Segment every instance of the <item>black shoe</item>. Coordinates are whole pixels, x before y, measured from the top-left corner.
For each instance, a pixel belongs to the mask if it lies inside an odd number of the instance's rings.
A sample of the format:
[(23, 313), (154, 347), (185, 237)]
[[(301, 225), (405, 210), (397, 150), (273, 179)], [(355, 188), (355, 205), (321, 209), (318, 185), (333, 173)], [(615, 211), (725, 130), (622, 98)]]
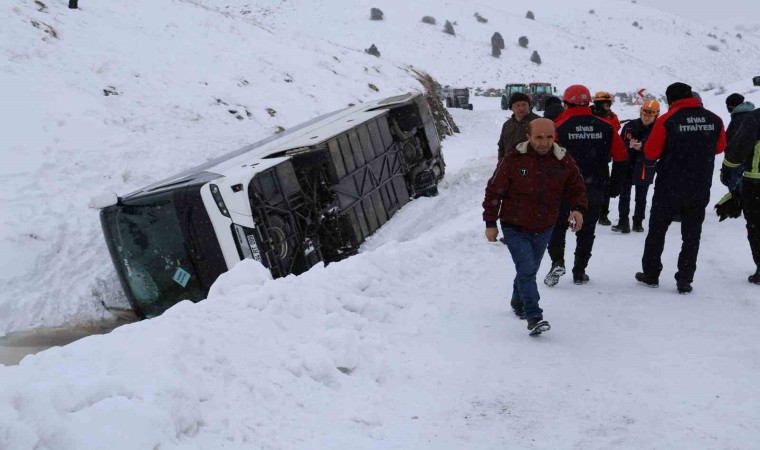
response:
[(679, 281), (678, 283), (677, 281), (677, 290), (679, 294), (688, 294), (692, 292), (692, 288), (691, 283), (687, 282), (683, 282)]
[(611, 225), (611, 221), (608, 219), (607, 215), (602, 215), (598, 220), (598, 224), (601, 225), (605, 226), (609, 226)]
[(637, 272), (635, 275), (635, 279), (640, 282), (648, 286), (653, 288), (657, 288), (659, 284), (658, 278), (654, 277), (650, 277), (646, 276), (643, 272)]
[(631, 232), (631, 229), (628, 221), (624, 221), (620, 221), (617, 225), (611, 227), (611, 230), (618, 233), (627, 234)]
[(632, 230), (635, 232), (644, 232), (644, 229), (642, 225), (642, 221), (638, 221), (634, 220), (633, 223)]
[(549, 272), (546, 276), (544, 280), (544, 284), (551, 287), (556, 285), (561, 277), (567, 272), (564, 265), (564, 261), (558, 261), (552, 263), (552, 267)]
[(543, 332), (551, 330), (550, 324), (541, 317), (532, 317), (527, 319), (528, 323), (526, 328), (530, 331), (529, 335), (533, 336), (539, 335)]
[(759, 267), (755, 273), (755, 274), (749, 276), (748, 278), (748, 282), (755, 284), (760, 285), (760, 269)]
[(586, 271), (575, 272), (574, 270), (573, 275), (573, 280), (574, 284), (578, 285), (582, 285), (588, 283), (590, 280), (589, 276), (584, 272)]
[(510, 304), (515, 315), (520, 319), (525, 319), (525, 318), (522, 301), (518, 300), (511, 300)]

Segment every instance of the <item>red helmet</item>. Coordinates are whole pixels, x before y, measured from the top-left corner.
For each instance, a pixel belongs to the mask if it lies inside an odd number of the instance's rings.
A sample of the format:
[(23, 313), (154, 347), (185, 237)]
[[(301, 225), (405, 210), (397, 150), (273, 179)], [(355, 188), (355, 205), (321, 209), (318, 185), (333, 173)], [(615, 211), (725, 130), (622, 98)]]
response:
[(563, 97), (563, 101), (569, 104), (587, 106), (591, 101), (591, 96), (590, 92), (588, 88), (582, 85), (570, 85), (565, 91)]

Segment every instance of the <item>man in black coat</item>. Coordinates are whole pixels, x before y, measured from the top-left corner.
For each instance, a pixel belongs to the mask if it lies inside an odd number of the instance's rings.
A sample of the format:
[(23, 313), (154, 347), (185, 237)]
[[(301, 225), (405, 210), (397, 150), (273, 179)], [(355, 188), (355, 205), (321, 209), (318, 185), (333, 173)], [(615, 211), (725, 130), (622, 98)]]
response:
[(728, 185), (734, 171), (740, 164), (744, 162), (744, 170), (742, 178), (742, 210), (747, 223), (746, 227), (751, 251), (756, 268), (755, 273), (749, 276), (748, 281), (754, 284), (760, 285), (760, 109), (755, 109), (742, 120), (741, 125), (734, 135), (727, 148), (720, 174), (720, 180), (724, 185)]
[[(571, 85), (564, 91), (563, 98), (566, 108), (555, 120), (558, 143), (565, 148), (577, 163), (583, 176), (588, 198), (588, 211), (584, 219), (585, 226), (576, 235), (576, 246), (572, 271), (574, 284), (579, 285), (588, 283), (590, 279), (586, 272), (592, 253), (596, 226), (600, 213), (604, 194), (609, 188), (609, 160), (622, 161), (627, 160), (627, 154), (622, 140), (610, 122), (604, 119), (594, 116), (589, 105), (591, 98), (588, 88), (582, 85)], [(566, 272), (564, 259), (567, 227), (564, 223), (557, 222), (547, 248), (553, 265), (543, 281), (548, 286), (555, 286)], [(561, 216), (567, 217), (568, 205), (563, 205)]]
[(633, 217), (633, 232), (644, 232), (643, 221), (645, 217), (648, 188), (654, 178), (655, 162), (647, 159), (644, 154), (644, 147), (655, 122), (660, 112), (660, 106), (657, 100), (650, 99), (645, 102), (640, 109), (640, 117), (625, 124), (621, 132), (621, 136), (628, 151), (628, 162), (614, 164), (611, 184), (616, 184), (619, 189), (620, 198), (618, 203), (619, 217), (617, 225), (611, 227), (611, 231), (626, 234), (631, 232), (631, 225), (629, 221), (631, 193), (631, 189), (635, 186), (635, 207)]
[(700, 99), (693, 97), (690, 85), (678, 82), (670, 85), (665, 92), (670, 110), (657, 120), (644, 148), (646, 158), (657, 161), (657, 176), (650, 215), (649, 229), (642, 258), (642, 272), (636, 273), (635, 279), (651, 287), (657, 287), (662, 269), (661, 255), (664, 249), (665, 235), (675, 214), (680, 214), (682, 245), (678, 260), (678, 270), (675, 275), (678, 293), (685, 294), (691, 292), (706, 207), (709, 201), (714, 168), (715, 155), (723, 152), (726, 146), (726, 134), (720, 117), (704, 108)]
[[(742, 122), (747, 115), (756, 108), (752, 102), (745, 102), (745, 98), (741, 95), (737, 93), (733, 93), (727, 97), (726, 102), (727, 109), (731, 116), (730, 122), (726, 130), (727, 144), (730, 144), (734, 138)], [(729, 191), (733, 191), (739, 184), (742, 179), (743, 165), (739, 164), (733, 171), (727, 186)]]

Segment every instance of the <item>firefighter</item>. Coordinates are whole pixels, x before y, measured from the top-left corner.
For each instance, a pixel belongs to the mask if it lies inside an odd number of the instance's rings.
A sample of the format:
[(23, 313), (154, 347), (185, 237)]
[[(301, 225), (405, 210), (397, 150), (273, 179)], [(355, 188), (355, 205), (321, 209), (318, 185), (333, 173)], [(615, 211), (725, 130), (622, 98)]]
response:
[[(619, 132), (621, 125), (617, 116), (611, 109), (611, 107), (614, 102), (612, 95), (606, 91), (599, 91), (594, 95), (592, 113), (596, 116), (609, 121), (613, 125), (615, 133)], [(607, 226), (611, 225), (611, 222), (608, 217), (609, 213), (610, 197), (610, 192), (606, 192), (604, 195), (598, 222), (600, 225)], [(613, 189), (617, 187), (610, 185)]]
[[(626, 161), (628, 156), (621, 138), (609, 121), (593, 115), (590, 106), (591, 96), (587, 87), (580, 85), (572, 85), (564, 91), (563, 100), (567, 109), (556, 118), (557, 136), (558, 143), (565, 148), (577, 163), (583, 176), (588, 198), (588, 209), (583, 228), (576, 233), (577, 241), (573, 270), (573, 282), (579, 285), (590, 282), (586, 270), (590, 259), (595, 235), (595, 231), (604, 195), (609, 190), (609, 168), (608, 163), (611, 157), (616, 161)], [(554, 228), (547, 250), (552, 260), (552, 267), (543, 282), (549, 286), (554, 286), (565, 273), (564, 255), (567, 226), (561, 220)], [(560, 217), (568, 217), (569, 205), (564, 205)]]
[(651, 287), (657, 287), (663, 266), (661, 259), (667, 231), (676, 213), (680, 215), (682, 244), (678, 260), (678, 269), (675, 275), (678, 293), (690, 294), (695, 272), (703, 222), (705, 218), (705, 210), (709, 201), (716, 154), (722, 153), (726, 146), (726, 135), (721, 118), (703, 107), (701, 100), (694, 97), (690, 86), (679, 81), (667, 87), (666, 95), (670, 110), (656, 121), (644, 148), (646, 158), (657, 161), (657, 176), (650, 215), (649, 227), (642, 259), (642, 271), (635, 274), (636, 280)]
[[(611, 184), (618, 184), (620, 197), (618, 206), (619, 214), (618, 224), (612, 227), (612, 232), (630, 233), (631, 229), (636, 232), (644, 232), (643, 221), (645, 217), (647, 195), (648, 189), (654, 178), (655, 162), (647, 159), (642, 151), (660, 111), (660, 103), (656, 100), (651, 99), (644, 102), (640, 109), (640, 117), (625, 124), (621, 132), (621, 136), (628, 151), (628, 161), (622, 164), (614, 163)], [(631, 187), (635, 187), (635, 204), (632, 229), (629, 221), (631, 192)]]

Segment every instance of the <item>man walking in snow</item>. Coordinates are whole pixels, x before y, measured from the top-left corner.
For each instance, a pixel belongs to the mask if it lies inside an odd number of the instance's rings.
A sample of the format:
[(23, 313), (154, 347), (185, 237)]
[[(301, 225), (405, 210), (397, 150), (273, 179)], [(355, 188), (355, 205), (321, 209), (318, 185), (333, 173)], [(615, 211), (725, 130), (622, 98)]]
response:
[(531, 99), (527, 94), (520, 92), (515, 92), (510, 97), (508, 105), (513, 114), (503, 125), (498, 145), (498, 158), (500, 159), (504, 157), (508, 151), (516, 147), (520, 142), (524, 142), (526, 138), (528, 124), (533, 120), (540, 117), (531, 111)]
[[(539, 296), (536, 280), (536, 275), (555, 223), (564, 228), (569, 226), (575, 233), (583, 228), (585, 214), (588, 206), (583, 178), (573, 158), (555, 142), (555, 128), (552, 120), (541, 118), (531, 121), (527, 131), (527, 141), (508, 151), (507, 157), (501, 159), (485, 190), (483, 219), (486, 223), (485, 237), (491, 242), (496, 242), (499, 233), (496, 221), (500, 220), (504, 236), (503, 241), (507, 244), (516, 268), (511, 305), (516, 315), (527, 318), (530, 334), (535, 335), (550, 329), (549, 323), (543, 319), (543, 311), (539, 306)], [(560, 204), (563, 199), (570, 208), (570, 212), (560, 216)]]
[[(566, 89), (562, 97), (567, 109), (555, 119), (558, 143), (565, 148), (577, 163), (584, 179), (588, 201), (588, 212), (585, 216), (585, 226), (576, 234), (577, 238), (574, 265), (572, 270), (574, 283), (580, 285), (590, 281), (586, 271), (591, 255), (595, 234), (596, 225), (600, 215), (604, 194), (608, 191), (609, 181), (609, 170), (608, 163), (611, 156), (614, 161), (626, 161), (628, 155), (621, 138), (608, 120), (594, 116), (589, 105), (592, 99), (587, 87), (580, 85), (572, 85)], [(564, 258), (567, 227), (559, 223), (554, 228), (548, 247), (548, 251), (552, 261), (552, 267), (543, 282), (549, 286), (554, 286), (565, 273), (565, 263)], [(567, 205), (563, 205), (561, 217), (567, 215)]]
[(642, 272), (635, 273), (636, 280), (651, 287), (657, 287), (662, 267), (661, 256), (664, 248), (665, 236), (674, 214), (680, 214), (682, 245), (678, 260), (678, 270), (675, 275), (678, 293), (685, 294), (691, 292), (705, 212), (709, 200), (714, 168), (715, 155), (723, 152), (726, 146), (726, 134), (720, 117), (704, 108), (701, 101), (694, 97), (690, 85), (678, 82), (667, 87), (666, 95), (670, 110), (656, 121), (645, 146), (644, 152), (647, 159), (657, 161), (657, 176), (650, 215), (649, 228), (642, 259)]

